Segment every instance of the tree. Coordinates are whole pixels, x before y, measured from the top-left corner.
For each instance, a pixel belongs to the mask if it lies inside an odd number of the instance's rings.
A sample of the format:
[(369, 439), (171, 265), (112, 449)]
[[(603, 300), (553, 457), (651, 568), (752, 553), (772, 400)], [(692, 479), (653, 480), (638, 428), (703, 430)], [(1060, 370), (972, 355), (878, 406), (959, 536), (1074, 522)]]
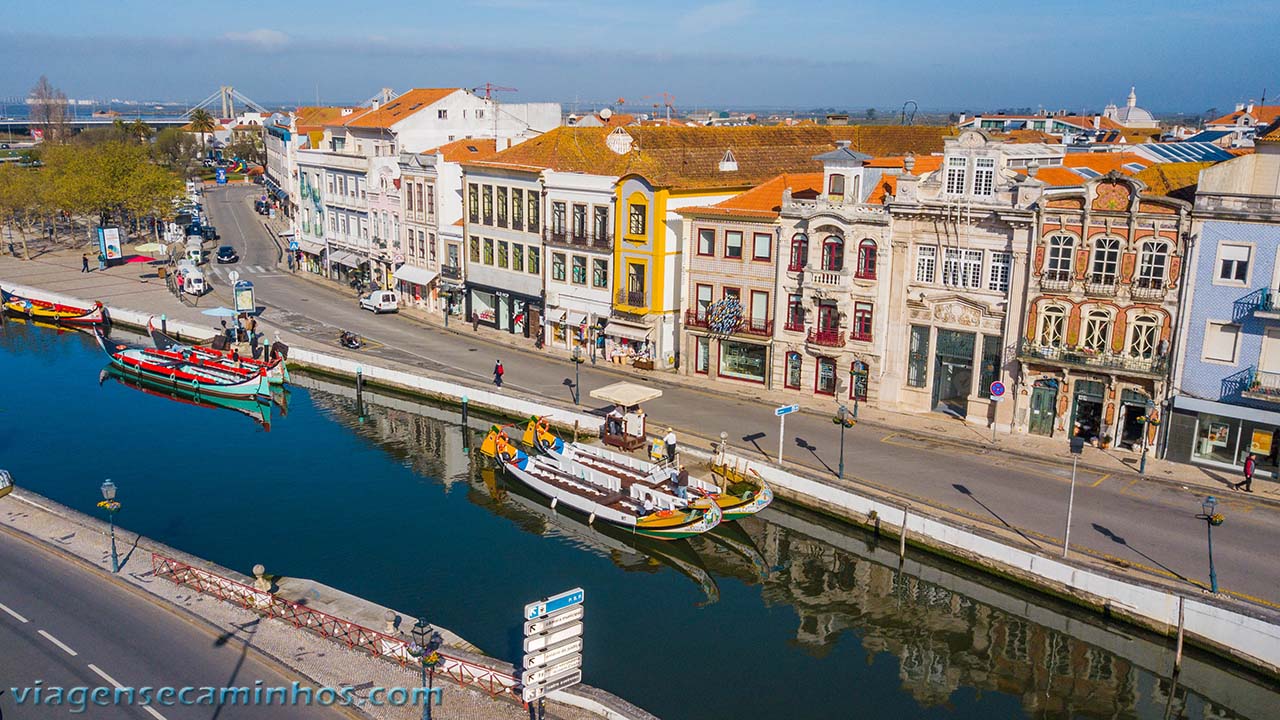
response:
[(36, 195), (38, 188), (36, 181), (36, 170), (20, 167), (14, 163), (5, 163), (0, 166), (0, 219), (9, 228), (8, 237), (12, 248), (12, 235), (14, 226), (19, 229), (19, 236), (23, 251), (23, 258), (30, 260), (30, 255), (26, 240), (25, 220), (29, 218), (36, 204)]
[(868, 108), (865, 113), (866, 120), (875, 120), (877, 116), (877, 111), (873, 108)]
[(224, 150), (223, 157), (229, 157), (238, 158), (252, 164), (260, 165), (265, 164), (265, 150), (259, 138), (239, 133), (233, 135), (233, 139)]
[(53, 144), (64, 142), (71, 134), (69, 109), (66, 95), (50, 83), (43, 74), (30, 92), (30, 108), (29, 112), (31, 123), (42, 132), (44, 141)]
[(207, 111), (202, 108), (198, 108), (190, 114), (190, 121), (189, 126), (191, 130), (200, 134), (201, 142), (202, 145), (207, 145), (205, 135), (211, 133), (216, 129), (217, 125), (214, 119)]
[(130, 123), (127, 129), (129, 135), (140, 143), (145, 144), (154, 136), (155, 132), (153, 128), (139, 118)]
[(157, 135), (153, 147), (154, 154), (158, 162), (185, 177), (190, 173), (192, 162), (198, 152), (198, 141), (190, 133), (177, 128), (166, 128)]

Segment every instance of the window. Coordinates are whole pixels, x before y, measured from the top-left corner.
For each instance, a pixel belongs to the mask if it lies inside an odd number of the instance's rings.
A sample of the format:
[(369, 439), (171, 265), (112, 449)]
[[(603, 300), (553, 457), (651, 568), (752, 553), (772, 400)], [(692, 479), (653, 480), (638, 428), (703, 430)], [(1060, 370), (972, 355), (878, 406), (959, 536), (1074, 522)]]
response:
[(823, 241), (822, 254), (822, 269), (829, 271), (840, 271), (843, 266), (843, 253), (844, 243), (843, 239), (837, 236), (829, 236)]
[(413, 185), (409, 185), (405, 194), (406, 200), (406, 210), (411, 213), (415, 211), (414, 199), (414, 195), (412, 191)]
[(511, 268), (513, 271), (524, 272), (524, 245), (517, 243), (513, 243), (511, 247), (512, 252), (511, 263)]
[[(423, 210), (423, 198), (424, 184), (418, 183), (413, 186), (416, 193), (418, 213)], [(428, 204), (426, 210), (428, 214), (434, 213), (434, 200), (431, 186), (426, 186)]]
[(597, 288), (605, 288), (608, 284), (608, 264), (606, 260), (602, 259), (593, 259), (592, 264), (592, 287)]
[(922, 388), (926, 386), (927, 374), (927, 363), (929, 354), (930, 328), (926, 326), (916, 326), (912, 325), (910, 331), (908, 367), (908, 386)]
[(508, 219), (508, 188), (504, 187), (498, 187), (496, 200), (497, 204), (497, 211), (496, 216), (498, 227), (506, 227)]
[(483, 250), (484, 254), (483, 264), (491, 266), (494, 265), (494, 240), (491, 238), (484, 238)]
[(962, 251), (954, 248), (948, 248), (944, 250), (944, 256), (942, 276), (942, 281), (944, 285), (956, 287), (961, 285), (961, 265)]
[(646, 220), (647, 206), (639, 203), (632, 203), (629, 207), (629, 218), (628, 231), (630, 235), (645, 235), (646, 231)]
[(437, 112), (437, 118), (440, 120), (448, 120), (448, 109), (439, 109)]
[(802, 377), (802, 357), (799, 353), (793, 352), (786, 353), (784, 380), (784, 386), (788, 388), (799, 389), (801, 385)]
[(817, 358), (816, 365), (815, 392), (819, 394), (834, 395), (836, 388), (835, 360), (831, 358)]
[(868, 342), (872, 340), (873, 321), (873, 307), (871, 303), (863, 302), (857, 302), (854, 306), (852, 333), (852, 339), (855, 340)]
[(533, 246), (528, 246), (528, 258), (527, 269), (530, 274), (536, 275), (540, 273), (540, 248)]
[(1111, 315), (1105, 311), (1099, 310), (1089, 311), (1085, 325), (1085, 332), (1082, 347), (1087, 351), (1091, 351), (1095, 353), (1102, 353), (1106, 352), (1111, 333)]
[(1000, 379), (1000, 369), (1002, 357), (1000, 336), (983, 335), (982, 359), (979, 382), (979, 397), (990, 398), (990, 387), (992, 383)]
[(966, 170), (967, 162), (966, 158), (953, 156), (947, 159), (946, 186), (946, 192), (949, 194), (964, 194), (966, 185)]
[(524, 193), (522, 189), (514, 188), (512, 190), (511, 217), (511, 224), (513, 229), (519, 230), (523, 230), (524, 202)]
[(609, 208), (606, 206), (597, 206), (593, 208), (593, 238), (597, 241), (605, 241), (609, 236)]
[(808, 249), (808, 236), (802, 233), (798, 233), (791, 239), (790, 256), (788, 270), (794, 272), (802, 270), (807, 265)]
[(868, 400), (869, 378), (869, 368), (866, 362), (860, 361), (852, 361), (850, 368), (850, 376), (849, 399), (853, 400), (864, 401)]
[(1038, 344), (1047, 347), (1061, 347), (1065, 337), (1065, 312), (1063, 308), (1057, 305), (1045, 307), (1039, 323)]
[(469, 242), (469, 261), (475, 263), (480, 263), (480, 242), (478, 237), (472, 236)]
[(697, 284), (695, 290), (695, 318), (704, 322), (707, 318), (707, 310), (709, 306), (713, 301), (713, 286), (705, 284)]
[(1053, 281), (1070, 282), (1074, 255), (1074, 237), (1067, 235), (1054, 235), (1049, 238), (1049, 246), (1047, 264), (1045, 270), (1046, 279)]
[(564, 281), (566, 277), (566, 254), (557, 252), (553, 253), (551, 275), (553, 280), (560, 281)]
[(725, 257), (731, 259), (741, 259), (743, 248), (743, 233), (740, 231), (725, 231)]
[(710, 338), (706, 336), (695, 337), (695, 372), (706, 375), (709, 371), (709, 350)]
[(493, 225), (493, 186), (489, 185), (484, 185), (481, 192), (482, 202), (483, 223), (489, 225)]
[(759, 261), (767, 261), (771, 259), (772, 234), (767, 233), (755, 233), (753, 236), (753, 252), (752, 259)]
[(469, 221), (473, 223), (478, 223), (480, 210), (478, 185), (474, 183), (470, 183), (468, 189)]
[(1090, 282), (1100, 284), (1114, 284), (1117, 278), (1120, 242), (1114, 238), (1099, 238), (1095, 244), (1090, 278)]
[(962, 269), (962, 275), (961, 279), (963, 287), (973, 289), (980, 288), (981, 284), (983, 253), (981, 250), (963, 250)]
[(1166, 243), (1158, 241), (1145, 241), (1141, 247), (1137, 283), (1139, 287), (1152, 288), (1163, 288), (1168, 260), (1168, 251)]
[(915, 279), (916, 283), (934, 283), (936, 275), (936, 261), (937, 247), (925, 245), (917, 247), (917, 261)]
[(585, 256), (576, 255), (572, 257), (572, 282), (575, 284), (585, 285), (587, 281), (587, 265)]
[(1219, 267), (1218, 280), (1231, 284), (1242, 283), (1247, 283), (1251, 251), (1250, 246), (1240, 245), (1224, 245), (1219, 245)]
[[(426, 208), (427, 215), (433, 215), (435, 211), (434, 185), (430, 184), (425, 185), (426, 193), (426, 199), (427, 203)], [(423, 186), (419, 185), (419, 190), (420, 192)]]
[(586, 205), (576, 204), (573, 206), (572, 223), (572, 234), (575, 239), (586, 239), (587, 210)]
[(857, 277), (864, 279), (876, 279), (876, 274), (877, 247), (874, 240), (868, 239), (864, 239), (859, 243), (858, 254)]
[(740, 288), (734, 287), (723, 287), (723, 295), (724, 299), (740, 300), (741, 296)]
[(537, 233), (540, 229), (540, 220), (539, 211), (540, 195), (537, 191), (530, 190), (528, 193), (527, 231)]
[(757, 331), (762, 331), (766, 330), (768, 324), (769, 308), (769, 293), (764, 291), (752, 290), (750, 293), (750, 312), (749, 329)]
[(990, 255), (989, 275), (987, 290), (1003, 293), (1008, 291), (1010, 277), (1011, 253), (996, 251), (992, 251)]
[(803, 298), (801, 294), (790, 294), (788, 298), (786, 321), (786, 330), (801, 331), (804, 329), (805, 317), (805, 311), (803, 303)]
[(698, 229), (698, 244), (697, 255), (709, 256), (714, 255), (715, 241), (715, 229)]
[(553, 235), (561, 236), (565, 235), (566, 229), (566, 204), (563, 202), (552, 202), (552, 213), (550, 230)]
[(1205, 337), (1203, 345), (1203, 358), (1206, 360), (1234, 364), (1236, 360), (1236, 355), (1241, 326), (1232, 323), (1209, 321), (1206, 326)]
[(829, 179), (829, 187), (828, 194), (834, 199), (839, 199), (843, 198), (845, 191), (845, 175), (836, 173), (831, 175)]
[(1158, 340), (1159, 322), (1156, 317), (1149, 315), (1143, 315), (1136, 318), (1131, 327), (1128, 345), (1128, 354), (1133, 357), (1146, 359), (1150, 359), (1155, 356)]
[(995, 160), (992, 158), (975, 158), (974, 185), (974, 195), (981, 196), (991, 196), (994, 191)]

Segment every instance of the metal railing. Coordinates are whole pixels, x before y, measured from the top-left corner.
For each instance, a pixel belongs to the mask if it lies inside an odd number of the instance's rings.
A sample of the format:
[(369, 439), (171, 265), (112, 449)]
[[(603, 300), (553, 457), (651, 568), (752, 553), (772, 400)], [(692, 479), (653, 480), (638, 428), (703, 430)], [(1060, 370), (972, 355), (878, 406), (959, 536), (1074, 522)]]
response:
[(1245, 388), (1240, 394), (1244, 397), (1272, 402), (1280, 402), (1280, 373), (1267, 371), (1261, 371), (1251, 367), (1251, 376)]
[(584, 248), (611, 249), (613, 245), (613, 238), (611, 233), (589, 233), (581, 235), (563, 230), (546, 229), (542, 232), (544, 241), (548, 244)]
[(1117, 280), (1115, 276), (1098, 274), (1087, 276), (1084, 288), (1085, 294), (1095, 296), (1112, 296), (1116, 295)]
[(1040, 283), (1042, 289), (1050, 291), (1066, 292), (1071, 289), (1073, 282), (1072, 274), (1068, 271), (1047, 271), (1041, 276)]
[(648, 293), (643, 291), (618, 290), (615, 295), (615, 304), (629, 307), (644, 308), (648, 307)]
[(461, 267), (449, 265), (441, 266), (440, 275), (443, 278), (453, 280), (462, 280), (462, 272)]
[[(406, 667), (419, 661), (409, 653), (410, 644), (407, 640), (376, 631), (273, 594), (159, 554), (152, 553), (152, 572), (154, 576), (240, 606), (255, 613), (283, 620), (298, 628), (308, 630), (333, 641), (345, 644), (348, 648), (362, 650), (376, 657), (383, 657)], [(442, 663), (436, 668), (460, 684), (479, 687), (492, 696), (508, 694), (518, 698), (516, 691), (520, 681), (514, 676), (441, 651)]]
[(1159, 300), (1165, 297), (1167, 288), (1163, 279), (1159, 278), (1136, 278), (1130, 288), (1130, 294), (1133, 299), (1138, 300)]
[(1021, 344), (1019, 354), (1022, 358), (1059, 364), (1091, 368), (1122, 370), (1147, 374), (1163, 374), (1167, 367), (1167, 359), (1163, 357), (1142, 357), (1104, 351), (1092, 351), (1080, 348), (1040, 345), (1025, 341)]
[(707, 328), (709, 325), (709, 320), (705, 311), (701, 311), (690, 309), (685, 311), (684, 320), (685, 327), (690, 327)]
[(805, 332), (805, 326), (804, 317), (793, 319), (789, 318), (784, 322), (783, 329), (787, 331), (796, 332)]
[(829, 329), (823, 330), (815, 329), (811, 329), (808, 334), (806, 341), (810, 344), (818, 345), (828, 347), (841, 347), (845, 345), (845, 333), (838, 329)]
[[(748, 318), (743, 318), (735, 329), (730, 334), (744, 334), (771, 337), (773, 333), (773, 321), (768, 319)], [(706, 312), (693, 309), (687, 309), (684, 314), (684, 325), (689, 328), (709, 328), (709, 317)]]

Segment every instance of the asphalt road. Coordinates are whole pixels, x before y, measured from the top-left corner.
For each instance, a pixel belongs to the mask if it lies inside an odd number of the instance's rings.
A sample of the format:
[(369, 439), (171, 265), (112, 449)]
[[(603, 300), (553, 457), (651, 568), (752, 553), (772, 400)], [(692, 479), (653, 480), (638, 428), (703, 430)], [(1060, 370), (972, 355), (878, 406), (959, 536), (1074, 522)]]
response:
[[(355, 292), (346, 288), (322, 286), (276, 267), (280, 251), (251, 207), (256, 187), (207, 191), (205, 207), (224, 239), (241, 250), (241, 276), (255, 282), (258, 303), (267, 307), (263, 319), (336, 348), (337, 329), (349, 329), (375, 342), (363, 353), (488, 384), (495, 359), (503, 359), (505, 386), (567, 402), (572, 398), (564, 382), (574, 377), (572, 363), (533, 352), (519, 352), (483, 336), (447, 332), (394, 315), (375, 316), (357, 308)], [(880, 488), (916, 503), (949, 509), (980, 521), (1011, 528), (1042, 549), (1062, 546), (1071, 469), (987, 451), (978, 444), (953, 443), (862, 424), (845, 433), (846, 482)], [(1071, 549), (1114, 558), (1181, 581), (1192, 594), (1208, 583), (1206, 524), (1197, 518), (1202, 491), (1081, 471), (1077, 481), (1071, 536)], [(1280, 610), (1280, 567), (1270, 552), (1280, 545), (1280, 512), (1243, 494), (1218, 493), (1227, 522), (1213, 531), (1215, 559), (1222, 591)], [(777, 454), (778, 424), (771, 404), (741, 396), (667, 384), (657, 375), (647, 382), (664, 390), (664, 397), (645, 405), (653, 428), (672, 424), (682, 437), (714, 438), (727, 430), (731, 444), (764, 461)], [(785, 458), (836, 478), (840, 433), (827, 417), (797, 412), (786, 419)], [(618, 376), (584, 363), (581, 368), (581, 395), (589, 404), (589, 390), (618, 381)], [(226, 293), (226, 282), (215, 281), (215, 293)]]
[(251, 707), (238, 705), (173, 707), (91, 706), (81, 715), (72, 714), (69, 707), (19, 705), (14, 693), (41, 683), (46, 694), (53, 687), (225, 687), (252, 687), (260, 679), (265, 687), (290, 687), (293, 680), (267, 667), (250, 648), (254, 626), (245, 626), (232, 635), (219, 635), (80, 565), (5, 532), (0, 535), (0, 719), (72, 717), (155, 720), (265, 718), (343, 718), (348, 716), (333, 709), (298, 707)]

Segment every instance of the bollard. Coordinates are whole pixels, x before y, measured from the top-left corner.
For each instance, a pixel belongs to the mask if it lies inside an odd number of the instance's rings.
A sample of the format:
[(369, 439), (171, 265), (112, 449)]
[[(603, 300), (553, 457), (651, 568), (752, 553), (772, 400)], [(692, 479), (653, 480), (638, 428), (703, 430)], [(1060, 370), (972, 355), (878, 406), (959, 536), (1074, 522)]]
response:
[(470, 446), (470, 436), (468, 424), (468, 398), (464, 394), (461, 398), (461, 417), (463, 440), (463, 450), (464, 454), (469, 454)]
[(161, 328), (163, 333), (167, 334), (167, 315), (162, 313), (161, 318)]
[(1179, 595), (1178, 604), (1178, 621), (1174, 667), (1174, 675), (1175, 677), (1180, 673), (1182, 660), (1184, 637), (1184, 598)]
[(900, 560), (905, 558), (906, 542), (908, 530), (907, 526), (909, 515), (905, 506), (903, 510), (904, 515), (900, 535), (900, 539), (899, 556)]
[(577, 443), (579, 439), (579, 421), (575, 420), (574, 424), (573, 435), (573, 442)]
[(356, 368), (356, 385), (355, 383), (356, 394), (357, 414), (362, 417), (364, 414), (362, 392), (363, 392), (363, 382), (362, 367), (358, 366)]
[(392, 635), (397, 634), (396, 623), (395, 624), (396, 614), (393, 610), (387, 610), (384, 615), (386, 625), (385, 628), (385, 634)]
[(255, 577), (254, 585), (255, 589), (265, 592), (271, 592), (271, 582), (265, 576), (265, 567), (261, 564), (255, 564), (252, 569)]

